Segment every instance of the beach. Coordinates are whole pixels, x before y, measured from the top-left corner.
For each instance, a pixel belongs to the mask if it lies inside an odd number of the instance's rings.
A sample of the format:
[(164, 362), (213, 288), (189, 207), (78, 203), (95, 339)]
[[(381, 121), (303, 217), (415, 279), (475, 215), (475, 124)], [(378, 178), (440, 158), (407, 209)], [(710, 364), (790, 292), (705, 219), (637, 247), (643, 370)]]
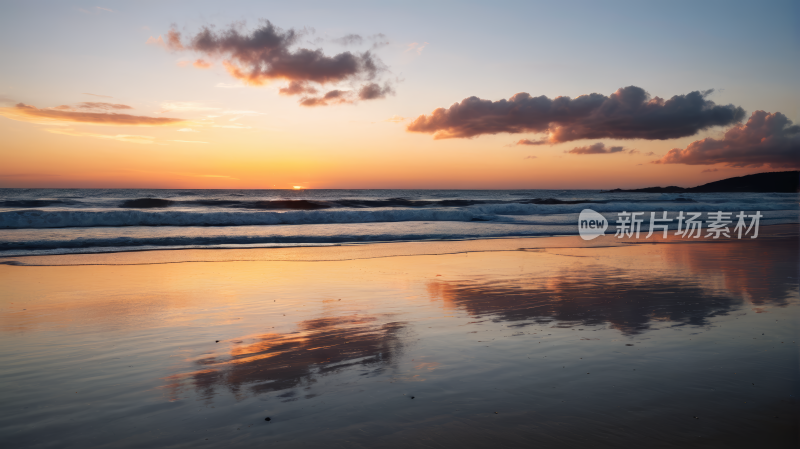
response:
[(0, 259), (1, 304), (0, 327), (5, 343), (0, 351), (3, 398), (0, 431), (8, 447), (382, 447), (784, 447), (796, 447), (798, 440), (798, 235), (796, 225), (763, 226), (757, 239), (631, 241), (624, 244), (609, 236), (585, 243), (578, 236), (448, 242), (413, 242), (327, 247), (189, 250), (12, 257)]

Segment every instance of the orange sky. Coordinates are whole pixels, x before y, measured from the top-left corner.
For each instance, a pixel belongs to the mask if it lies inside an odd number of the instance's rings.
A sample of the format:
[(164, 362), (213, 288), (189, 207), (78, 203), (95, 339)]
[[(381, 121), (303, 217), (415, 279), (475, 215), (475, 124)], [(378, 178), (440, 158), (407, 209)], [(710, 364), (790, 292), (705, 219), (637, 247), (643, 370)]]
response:
[[(700, 8), (688, 19), (680, 7), (615, 14), (586, 4), (586, 11), (570, 11), (576, 29), (602, 18), (625, 21), (658, 15), (657, 23), (681, 22), (688, 31), (699, 22), (720, 35), (694, 36), (691, 49), (673, 42), (668, 28), (631, 23), (632, 30), (611, 29), (567, 37), (542, 49), (526, 45), (554, 33), (553, 23), (536, 28), (514, 26), (531, 6), (509, 6), (503, 26), (495, 9), (473, 5), (457, 13), (439, 5), (409, 30), (396, 7), (378, 7), (380, 20), (320, 4), (307, 14), (289, 5), (276, 6), (269, 17), (259, 3), (243, 2), (223, 11), (216, 3), (191, 3), (208, 20), (185, 12), (179, 2), (173, 5), (130, 5), (107, 8), (79, 8), (58, 4), (45, 11), (26, 4), (5, 5), (0, 23), (5, 42), (35, 23), (49, 31), (9, 49), (0, 83), (0, 133), (2, 137), (1, 187), (170, 188), (408, 188), (513, 189), (626, 188), (664, 185), (693, 186), (733, 176), (791, 168), (765, 165), (736, 168), (725, 162), (702, 165), (652, 164), (674, 148), (682, 149), (703, 138), (721, 139), (729, 126), (705, 126), (693, 134), (663, 140), (600, 138), (532, 146), (514, 144), (521, 139), (547, 139), (547, 132), (488, 133), (468, 138), (434, 139), (433, 134), (406, 131), (412, 120), (473, 96), (495, 102), (521, 92), (553, 99), (598, 93), (607, 96), (626, 86), (640, 86), (652, 96), (666, 99), (708, 89), (707, 101), (744, 108), (743, 124), (754, 111), (780, 112), (797, 122), (798, 88), (788, 75), (797, 62), (788, 62), (777, 39), (792, 31), (779, 8), (745, 15)], [(205, 52), (193, 47), (191, 37), (205, 26), (226, 27), (242, 17), (271, 19), (280, 34), (293, 27), (305, 40), (286, 41), (290, 56), (310, 48), (323, 58), (351, 56), (360, 68), (349, 74), (334, 75), (293, 68), (253, 74), (252, 55), (223, 49)], [(572, 154), (567, 151), (599, 143), (625, 148), (613, 154)], [(487, 20), (487, 26), (477, 33), (458, 26), (454, 19)], [(732, 24), (746, 24), (763, 33), (744, 39)], [(547, 6), (535, 11), (546, 17), (557, 17), (564, 7)], [(241, 31), (246, 36), (265, 23), (251, 19)], [(617, 48), (615, 58), (599, 57), (602, 46)], [(383, 64), (373, 73), (362, 67), (368, 59)], [(733, 71), (745, 61), (757, 62), (760, 67)], [(730, 42), (736, 51), (717, 46), (722, 41)], [(763, 46), (747, 46), (748, 39), (756, 39)], [(295, 80), (299, 94), (287, 93)], [(636, 41), (629, 38), (636, 30), (643, 32)], [(44, 76), (55, 66), (59, 76)]]

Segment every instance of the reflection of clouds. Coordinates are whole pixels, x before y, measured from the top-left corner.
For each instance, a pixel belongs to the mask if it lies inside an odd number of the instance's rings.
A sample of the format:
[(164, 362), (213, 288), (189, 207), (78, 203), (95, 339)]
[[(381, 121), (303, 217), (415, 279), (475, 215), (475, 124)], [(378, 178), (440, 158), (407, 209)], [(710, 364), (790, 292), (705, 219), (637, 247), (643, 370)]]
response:
[(716, 281), (714, 287), (742, 297), (756, 305), (787, 305), (790, 295), (797, 295), (798, 251), (798, 238), (759, 238), (740, 244), (715, 244), (712, 249), (698, 250), (692, 245), (669, 245), (668, 251), (664, 251), (664, 258), (671, 264), (682, 268), (696, 277), (707, 279), (706, 283), (710, 286)]
[[(238, 396), (245, 387), (254, 394), (312, 385), (319, 377), (351, 367), (363, 367), (371, 370), (361, 375), (378, 374), (388, 367), (402, 350), (401, 332), (407, 324), (403, 322), (378, 323), (376, 317), (355, 315), (315, 319), (301, 322), (299, 331), (286, 334), (274, 333), (264, 334), (234, 342), (235, 346), (226, 357), (208, 357), (194, 361), (199, 370), (167, 377), (174, 398), (187, 381), (207, 398), (213, 397), (216, 386), (225, 386)], [(280, 396), (286, 401), (296, 400), (294, 392), (290, 391)]]
[(797, 295), (797, 239), (765, 239), (744, 244), (688, 244), (660, 245), (655, 248), (667, 264), (658, 271), (639, 267), (625, 268), (608, 266), (595, 261), (579, 262), (557, 271), (552, 277), (533, 283), (528, 279), (465, 281), (459, 282), (431, 281), (427, 287), (431, 297), (443, 300), (446, 306), (463, 310), (474, 316), (490, 315), (495, 321), (520, 321), (553, 322), (557, 326), (608, 324), (625, 334), (632, 335), (648, 330), (654, 320), (679, 324), (706, 325), (711, 317), (726, 314), (743, 306), (747, 299), (755, 304), (786, 305), (790, 297)]

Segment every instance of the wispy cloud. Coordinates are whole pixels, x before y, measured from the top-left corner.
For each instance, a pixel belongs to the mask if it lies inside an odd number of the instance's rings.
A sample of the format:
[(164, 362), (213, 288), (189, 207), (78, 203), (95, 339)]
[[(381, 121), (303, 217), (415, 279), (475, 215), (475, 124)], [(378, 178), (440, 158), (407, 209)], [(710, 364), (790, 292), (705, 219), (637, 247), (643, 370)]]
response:
[(105, 98), (113, 98), (113, 97), (105, 95), (94, 94), (90, 93), (83, 93), (83, 95), (87, 95), (96, 97)]
[(127, 105), (121, 104), (116, 104), (100, 102), (83, 102), (76, 105), (77, 108), (86, 109), (95, 109), (114, 110), (135, 109), (132, 107)]
[(406, 49), (404, 53), (414, 52), (418, 55), (420, 55), (425, 47), (430, 44), (427, 42), (421, 43), (415, 42), (411, 42), (413, 43), (408, 44)]
[(47, 129), (46, 131), (50, 133), (79, 137), (89, 137), (102, 139), (113, 140), (131, 143), (144, 144), (150, 144), (154, 143), (155, 137), (150, 136), (121, 134), (111, 135), (92, 133), (78, 131), (70, 129)]
[(163, 39), (161, 35), (159, 35), (157, 39), (152, 36), (151, 35), (145, 43), (149, 45), (156, 45), (161, 47), (166, 48), (166, 44)]
[(398, 115), (393, 115), (393, 116), (383, 121), (394, 123), (398, 123), (402, 122), (406, 120), (407, 119), (403, 117)]
[(40, 109), (23, 103), (19, 103), (13, 107), (0, 108), (0, 115), (13, 120), (37, 123), (55, 124), (76, 123), (86, 123), (102, 125), (127, 126), (167, 126), (185, 123), (186, 120), (175, 118), (138, 116), (118, 113), (105, 113), (63, 110), (55, 109)]
[(591, 145), (582, 147), (576, 147), (566, 152), (568, 153), (580, 155), (599, 154), (609, 154), (618, 153), (626, 150), (621, 146), (605, 147), (605, 144), (601, 142), (598, 142)]
[(536, 140), (525, 139), (521, 139), (517, 141), (515, 145), (541, 145), (549, 143), (548, 139)]

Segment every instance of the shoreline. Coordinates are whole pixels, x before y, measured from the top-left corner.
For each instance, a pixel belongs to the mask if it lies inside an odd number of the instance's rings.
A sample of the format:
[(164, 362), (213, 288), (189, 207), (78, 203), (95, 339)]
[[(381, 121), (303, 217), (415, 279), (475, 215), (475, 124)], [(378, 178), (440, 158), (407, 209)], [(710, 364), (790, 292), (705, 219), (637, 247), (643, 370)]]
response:
[[(748, 238), (723, 238), (715, 239), (703, 237), (686, 241), (671, 234), (667, 238), (647, 239), (643, 237), (618, 239), (612, 234), (607, 235), (588, 241), (582, 240), (579, 235), (528, 237), (508, 237), (468, 240), (455, 240), (353, 243), (319, 246), (177, 249), (136, 250), (98, 253), (80, 253), (51, 255), (0, 256), (0, 265), (21, 266), (76, 266), (99, 265), (149, 265), (194, 262), (231, 262), (286, 261), (311, 262), (354, 260), (409, 256), (419, 256), (510, 251), (531, 251), (561, 248), (608, 248), (637, 245), (720, 243), (755, 240)], [(800, 228), (797, 223), (760, 226), (758, 239), (792, 237), (800, 236)]]

